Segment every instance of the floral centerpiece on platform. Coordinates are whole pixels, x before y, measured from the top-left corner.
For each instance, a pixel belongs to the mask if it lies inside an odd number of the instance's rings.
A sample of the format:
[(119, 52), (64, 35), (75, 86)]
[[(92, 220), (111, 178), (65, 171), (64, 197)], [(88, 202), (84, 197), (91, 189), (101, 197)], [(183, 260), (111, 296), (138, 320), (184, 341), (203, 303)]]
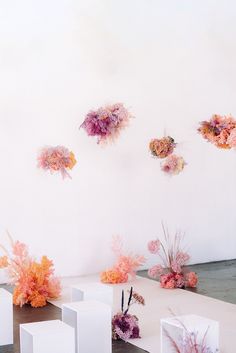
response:
[(104, 107), (100, 107), (97, 111), (92, 110), (87, 114), (85, 119), (81, 126), (86, 131), (89, 136), (97, 136), (98, 140), (97, 141), (98, 144), (102, 142), (108, 142), (112, 141), (119, 136), (121, 130), (128, 126), (131, 116), (129, 112), (122, 103), (115, 103), (117, 104), (109, 105)]
[(228, 149), (236, 147), (236, 120), (231, 116), (221, 116), (216, 114), (208, 121), (204, 121), (199, 124), (202, 125), (198, 128), (198, 132), (200, 132), (204, 139), (205, 139), (212, 143), (219, 148), (224, 149)]
[(45, 306), (48, 300), (58, 298), (61, 291), (60, 280), (53, 275), (54, 271), (53, 262), (44, 255), (39, 262), (36, 261), (29, 255), (27, 246), (19, 241), (13, 241), (9, 234), (11, 246), (11, 253), (4, 246), (0, 245), (0, 247), (5, 254), (0, 259), (0, 268), (6, 268), (8, 272), (10, 280), (10, 284), (14, 285), (13, 300), (13, 304), (22, 306), (25, 304), (31, 304), (32, 307), (40, 307)]
[(175, 236), (172, 238), (169, 233), (167, 229), (162, 224), (164, 236), (164, 242), (159, 239), (153, 240), (148, 243), (148, 249), (150, 253), (158, 256), (160, 260), (158, 264), (149, 269), (148, 273), (150, 277), (156, 279), (160, 278), (160, 284), (162, 288), (172, 289), (175, 288), (196, 287), (198, 280), (198, 278), (195, 272), (186, 272), (183, 267), (187, 264), (190, 258), (189, 254), (182, 249), (182, 244), (183, 236), (180, 232), (176, 232)]
[(68, 170), (71, 170), (74, 166), (76, 164), (76, 160), (73, 152), (69, 151), (66, 147), (62, 146), (58, 146), (54, 147), (50, 146), (51, 147), (46, 147), (42, 149), (38, 157), (38, 167), (41, 168), (46, 171), (50, 171), (52, 173), (56, 172), (60, 172), (62, 176), (63, 180), (66, 176), (67, 177), (71, 178), (70, 173), (69, 175)]
[(140, 338), (140, 331), (138, 323), (138, 318), (134, 315), (129, 314), (129, 310), (131, 306), (136, 303), (137, 304), (145, 305), (144, 298), (136, 292), (134, 292), (132, 286), (129, 292), (129, 296), (127, 306), (128, 307), (124, 308), (124, 290), (122, 290), (121, 308), (121, 312), (114, 315), (112, 319), (112, 338), (116, 340), (120, 339), (125, 341), (136, 338)]
[(209, 328), (206, 331), (202, 338), (199, 338), (199, 335), (197, 331), (192, 331), (188, 330), (188, 329), (182, 321), (176, 318), (176, 321), (180, 324), (184, 331), (183, 340), (182, 338), (181, 342), (171, 335), (166, 328), (163, 328), (163, 332), (169, 341), (171, 345), (173, 353), (216, 353), (220, 351), (217, 349), (212, 349), (206, 342), (206, 340)]
[(123, 245), (122, 241), (120, 237), (113, 237), (112, 249), (117, 258), (115, 265), (113, 267), (102, 272), (100, 276), (101, 282), (114, 284), (119, 283), (123, 283), (127, 282), (130, 278), (132, 279), (134, 278), (139, 267), (145, 263), (146, 259), (142, 256), (130, 253), (125, 254), (123, 250)]

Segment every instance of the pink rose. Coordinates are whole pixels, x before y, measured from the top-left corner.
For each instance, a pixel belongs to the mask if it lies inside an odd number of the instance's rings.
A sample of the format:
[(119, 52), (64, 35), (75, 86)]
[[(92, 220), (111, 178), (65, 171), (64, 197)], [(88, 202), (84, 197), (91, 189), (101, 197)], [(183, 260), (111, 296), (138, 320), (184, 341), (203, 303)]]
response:
[(148, 249), (150, 253), (155, 254), (159, 251), (160, 247), (160, 242), (157, 238), (157, 240), (153, 240), (148, 243)]
[(163, 271), (163, 267), (160, 265), (156, 265), (154, 266), (148, 270), (148, 273), (149, 277), (153, 278), (155, 279), (159, 277), (157, 276), (160, 276)]

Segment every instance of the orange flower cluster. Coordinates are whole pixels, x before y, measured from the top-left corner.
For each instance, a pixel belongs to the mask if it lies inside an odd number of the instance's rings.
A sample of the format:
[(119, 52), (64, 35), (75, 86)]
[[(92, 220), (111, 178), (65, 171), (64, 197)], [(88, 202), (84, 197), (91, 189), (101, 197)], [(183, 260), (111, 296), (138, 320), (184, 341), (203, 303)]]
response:
[(134, 254), (123, 254), (123, 245), (120, 237), (115, 237), (117, 238), (113, 238), (112, 249), (115, 254), (116, 254), (117, 258), (115, 265), (111, 268), (101, 273), (100, 278), (101, 282), (106, 283), (114, 284), (119, 283), (124, 283), (128, 281), (129, 277), (134, 278), (138, 269), (146, 260), (143, 256), (138, 255)]
[(46, 305), (47, 300), (59, 297), (61, 291), (60, 280), (53, 275), (54, 273), (53, 262), (49, 260), (46, 256), (42, 257), (40, 262), (35, 261), (29, 254), (27, 246), (19, 241), (13, 241), (9, 234), (11, 246), (11, 254), (2, 246), (0, 246), (7, 255), (0, 257), (0, 268), (7, 268), (11, 284), (14, 285), (13, 304), (22, 306), (25, 304), (31, 304), (32, 307), (41, 307)]
[(53, 272), (53, 262), (49, 260), (46, 256), (43, 256), (40, 263), (34, 261), (29, 263), (28, 267), (24, 268), (18, 280), (14, 290), (13, 299), (13, 304), (22, 306), (25, 304), (31, 304), (32, 307), (41, 307), (46, 305), (47, 300), (57, 298), (60, 294), (61, 289), (59, 280), (52, 276)]
[(155, 139), (151, 140), (149, 144), (149, 148), (153, 156), (159, 158), (165, 158), (171, 154), (176, 146), (176, 144), (173, 138), (169, 136), (159, 139)]
[(110, 269), (101, 273), (100, 278), (102, 283), (108, 283), (113, 284), (122, 283), (126, 283), (128, 280), (128, 274), (122, 272), (117, 269), (113, 268), (115, 269)]

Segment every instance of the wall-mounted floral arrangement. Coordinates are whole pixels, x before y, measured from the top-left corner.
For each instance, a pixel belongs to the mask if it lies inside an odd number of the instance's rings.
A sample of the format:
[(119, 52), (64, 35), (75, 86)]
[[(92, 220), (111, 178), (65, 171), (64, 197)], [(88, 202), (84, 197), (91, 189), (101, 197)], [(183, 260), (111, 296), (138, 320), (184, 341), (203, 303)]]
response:
[(183, 158), (183, 157), (173, 154), (175, 148), (176, 148), (177, 144), (174, 139), (173, 137), (169, 136), (158, 139), (152, 139), (149, 144), (149, 149), (152, 155), (153, 156), (160, 159), (165, 159), (161, 164), (161, 170), (165, 173), (171, 175), (176, 175), (180, 173), (184, 168), (186, 164)]
[(166, 173), (170, 175), (176, 175), (180, 173), (183, 170), (186, 163), (183, 158), (183, 157), (175, 155), (176, 154), (170, 154), (161, 164), (161, 170)]
[(230, 149), (236, 146), (236, 120), (231, 116), (221, 116), (216, 114), (208, 121), (204, 121), (200, 123), (200, 128), (199, 126), (198, 131), (203, 137), (203, 138), (210, 142), (219, 148), (224, 149)]
[(70, 170), (73, 168), (77, 161), (76, 160), (73, 152), (69, 151), (66, 147), (62, 146), (48, 146), (50, 147), (45, 147), (41, 150), (39, 155), (38, 158), (38, 167), (41, 168), (46, 171), (50, 171), (52, 173), (58, 172), (61, 173), (63, 179), (67, 177), (71, 178), (70, 173), (69, 175), (68, 170)]
[(116, 103), (116, 104), (100, 107), (97, 111), (92, 110), (87, 114), (85, 119), (81, 126), (86, 132), (90, 136), (97, 136), (97, 143), (108, 142), (114, 141), (119, 135), (122, 129), (124, 129), (129, 123), (131, 116), (129, 112), (122, 103)]
[(149, 148), (151, 152), (151, 153), (154, 157), (161, 158), (161, 159), (165, 158), (171, 154), (172, 154), (176, 146), (177, 145), (172, 137), (168, 136), (160, 139), (152, 139), (149, 144)]

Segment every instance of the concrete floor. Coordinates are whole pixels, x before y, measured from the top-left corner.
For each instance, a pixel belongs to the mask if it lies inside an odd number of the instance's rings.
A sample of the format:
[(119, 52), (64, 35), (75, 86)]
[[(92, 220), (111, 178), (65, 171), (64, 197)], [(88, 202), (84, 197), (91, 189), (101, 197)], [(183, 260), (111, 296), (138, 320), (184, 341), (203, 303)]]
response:
[[(231, 260), (227, 261), (224, 261), (208, 263), (189, 266), (188, 267), (191, 271), (195, 271), (198, 275), (199, 281), (197, 288), (193, 289), (187, 289), (187, 290), (207, 296), (227, 302), (231, 303), (236, 304), (236, 260)], [(147, 271), (140, 271), (139, 275), (144, 277), (148, 277)]]
[[(190, 290), (194, 292), (218, 299), (228, 302), (236, 304), (236, 260), (229, 260), (231, 261), (226, 261), (189, 266), (190, 270), (197, 272), (199, 276), (199, 283), (197, 288)], [(19, 353), (19, 325), (20, 323), (59, 319), (61, 316), (61, 310), (53, 305), (49, 304), (45, 307), (36, 309), (27, 305), (22, 308), (14, 307), (14, 345), (0, 347), (0, 353)], [(128, 343), (121, 341), (113, 341), (112, 353), (144, 353), (146, 352)], [(137, 274), (147, 278), (147, 271), (141, 271)], [(10, 287), (4, 286), (0, 286), (5, 288), (10, 290)]]

